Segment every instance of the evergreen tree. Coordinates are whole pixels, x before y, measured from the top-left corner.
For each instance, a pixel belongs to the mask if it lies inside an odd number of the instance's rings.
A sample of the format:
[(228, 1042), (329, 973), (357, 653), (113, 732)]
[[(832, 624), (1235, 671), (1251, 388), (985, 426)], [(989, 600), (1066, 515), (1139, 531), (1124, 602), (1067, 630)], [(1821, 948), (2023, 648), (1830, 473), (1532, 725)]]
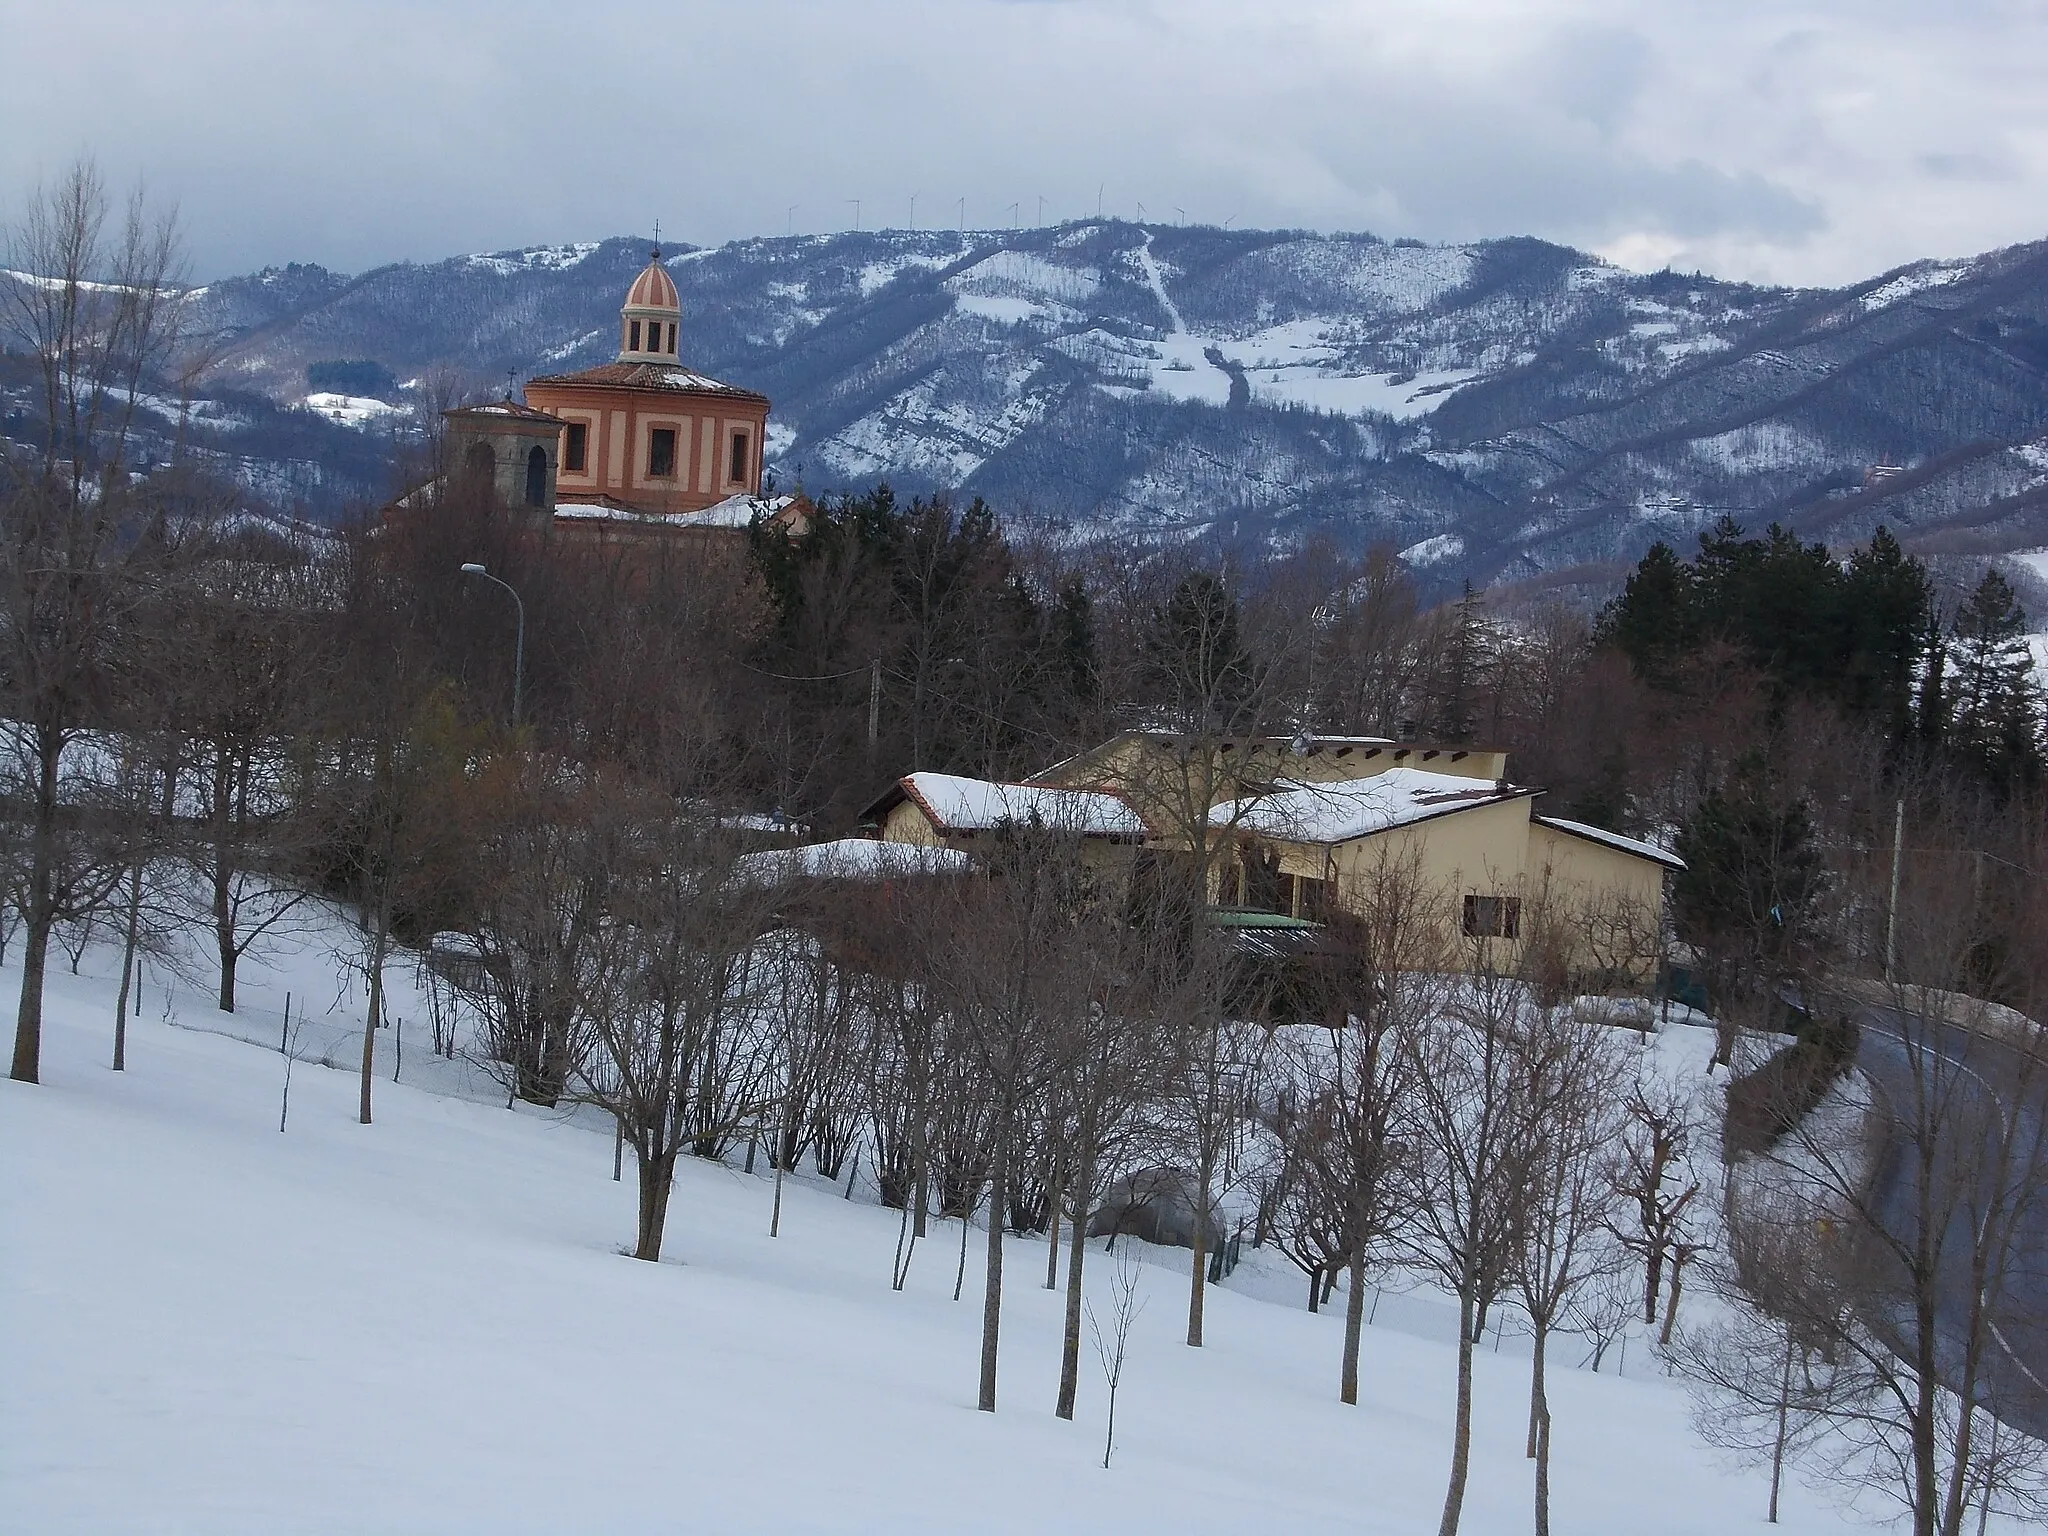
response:
[(2007, 580), (1991, 569), (1955, 616), (1949, 652), (1947, 741), (1953, 752), (1992, 784), (2008, 791), (2037, 786), (2043, 777), (2042, 700), (2026, 638), (2027, 618)]
[(1430, 734), (1441, 743), (1455, 745), (1472, 741), (1477, 725), (1478, 701), (1487, 652), (1485, 625), (1479, 595), (1468, 582), (1452, 614), (1430, 718)]
[(1667, 543), (1660, 541), (1652, 546), (1625, 584), (1622, 594), (1605, 608), (1595, 629), (1595, 643), (1614, 646), (1628, 659), (1637, 676), (1653, 686), (1670, 689), (1675, 683), (1679, 666), (1697, 642), (1699, 624), (1694, 573)]
[(1852, 554), (1847, 564), (1842, 609), (1848, 647), (1847, 665), (1837, 690), (1845, 706), (1855, 714), (1883, 723), (1895, 736), (1905, 734), (1912, 724), (1914, 681), (1923, 657), (1929, 656), (1928, 631), (1934, 620), (1932, 589), (1924, 566), (1905, 552), (1887, 528), (1879, 526), (1867, 547)]
[(1803, 802), (1775, 803), (1763, 782), (1758, 764), (1745, 765), (1729, 789), (1712, 788), (1675, 839), (1675, 850), (1686, 866), (1673, 883), (1673, 917), (1678, 936), (1701, 951), (1712, 986), (1723, 992), (1740, 978), (1781, 973), (1798, 963), (1811, 943), (1814, 910), (1821, 886), (1821, 871), (1809, 811)]

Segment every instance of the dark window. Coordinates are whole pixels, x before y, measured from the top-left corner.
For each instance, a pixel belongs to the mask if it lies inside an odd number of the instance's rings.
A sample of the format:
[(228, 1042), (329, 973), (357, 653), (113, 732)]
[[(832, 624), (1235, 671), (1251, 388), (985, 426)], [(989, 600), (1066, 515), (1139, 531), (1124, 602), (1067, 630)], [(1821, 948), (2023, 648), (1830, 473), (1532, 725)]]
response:
[(570, 423), (566, 429), (563, 462), (564, 469), (570, 472), (585, 472), (587, 467), (588, 428), (586, 423)]
[(667, 344), (666, 351), (673, 356), (677, 350), (677, 327), (675, 323), (670, 323), (667, 328)]
[(735, 431), (731, 436), (729, 481), (744, 482), (748, 477), (750, 437), (746, 431)]
[(1325, 920), (1328, 909), (1328, 881), (1307, 877), (1294, 877), (1295, 915), (1303, 919), (1319, 922)]
[(537, 507), (545, 505), (547, 477), (547, 458), (545, 449), (537, 445), (531, 448), (527, 457), (525, 484), (525, 501), (528, 506)]
[(1520, 899), (1510, 897), (1465, 895), (1463, 909), (1463, 932), (1468, 936), (1483, 937), (1518, 938)]
[(491, 446), (484, 442), (476, 442), (469, 446), (464, 456), (465, 467), (470, 474), (486, 480), (495, 476), (495, 455)]
[(677, 436), (675, 429), (663, 428), (651, 429), (649, 440), (648, 473), (650, 477), (663, 478), (675, 476)]
[(641, 321), (635, 320), (629, 323), (629, 340), (628, 351), (641, 351)]

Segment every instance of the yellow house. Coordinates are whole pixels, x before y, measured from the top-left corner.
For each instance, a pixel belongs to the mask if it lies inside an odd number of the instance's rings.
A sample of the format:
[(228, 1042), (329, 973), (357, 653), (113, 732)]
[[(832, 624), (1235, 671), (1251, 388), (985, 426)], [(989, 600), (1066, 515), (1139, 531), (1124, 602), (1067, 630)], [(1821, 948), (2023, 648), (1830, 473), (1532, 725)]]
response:
[(978, 849), (1004, 821), (1038, 820), (1080, 833), (1098, 848), (1142, 844), (1153, 856), (1188, 861), (1217, 906), (1311, 921), (1363, 909), (1396, 870), (1415, 882), (1460, 938), (1491, 941), (1501, 964), (1546, 963), (1582, 979), (1640, 979), (1654, 969), (1662, 925), (1665, 877), (1683, 864), (1657, 845), (1535, 812), (1542, 790), (1508, 781), (1504, 752), (1353, 737), (1203, 737), (1128, 731), (1014, 786), (936, 774), (910, 774), (871, 807), (866, 818), (883, 840)]
[(1219, 888), (1224, 903), (1315, 919), (1337, 910), (1358, 911), (1389, 871), (1409, 871), (1420, 888), (1446, 904), (1462, 937), (1502, 941), (1503, 959), (1513, 963), (1535, 942), (1551, 943), (1563, 968), (1613, 978), (1642, 976), (1654, 965), (1661, 922), (1665, 874), (1683, 867), (1675, 856), (1646, 842), (1534, 812), (1540, 790), (1500, 780), (1488, 782), (1412, 768), (1392, 768), (1360, 779), (1285, 787), (1212, 807), (1209, 826), (1230, 845)]

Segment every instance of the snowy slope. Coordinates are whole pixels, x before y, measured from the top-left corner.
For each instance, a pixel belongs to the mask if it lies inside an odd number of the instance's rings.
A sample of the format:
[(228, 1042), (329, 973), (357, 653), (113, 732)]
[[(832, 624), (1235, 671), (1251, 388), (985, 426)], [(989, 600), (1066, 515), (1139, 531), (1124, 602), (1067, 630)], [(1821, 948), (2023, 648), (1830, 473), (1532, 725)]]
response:
[[(1335, 1403), (1340, 1316), (1306, 1314), (1285, 1272), (1248, 1264), (1210, 1301), (1208, 1349), (1180, 1344), (1185, 1256), (1152, 1250), (1119, 1416), (1116, 1465), (1100, 1467), (1103, 1395), (1090, 1363), (1077, 1425), (1051, 1417), (1058, 1318), (1038, 1242), (1012, 1240), (999, 1415), (973, 1411), (978, 1306), (949, 1301), (958, 1227), (942, 1223), (898, 1295), (887, 1286), (895, 1216), (809, 1182), (789, 1191), (779, 1240), (766, 1237), (767, 1181), (686, 1159), (660, 1266), (619, 1256), (632, 1225), (633, 1184), (610, 1181), (610, 1138), (581, 1123), (472, 1097), (380, 1082), (376, 1125), (355, 1125), (353, 1076), (302, 1064), (293, 1077), (290, 1129), (278, 1133), (279, 1054), (204, 1030), (219, 1026), (268, 1039), (287, 984), (339, 1033), (361, 1000), (317, 936), (247, 979), (251, 1010), (229, 1021), (152, 976), (124, 1076), (105, 1069), (109, 984), (58, 969), (51, 981), (44, 1084), (0, 1086), (0, 1221), (0, 1499), (10, 1529), (45, 1533), (622, 1530), (987, 1532), (1326, 1529), (1402, 1535), (1434, 1527), (1446, 1460), (1452, 1377), (1447, 1308), (1425, 1296), (1387, 1297), (1366, 1340), (1364, 1404)], [(1555, 1370), (1557, 1528), (1578, 1533), (1716, 1533), (1761, 1524), (1762, 1479), (1718, 1470), (1687, 1429), (1685, 1396), (1636, 1348), (1629, 1378)], [(1520, 1451), (1527, 1376), (1510, 1337), (1504, 1353), (1481, 1352), (1475, 1474), (1464, 1528), (1478, 1536), (1528, 1528), (1529, 1473)], [(1795, 1488), (1787, 1533), (1842, 1528)]]

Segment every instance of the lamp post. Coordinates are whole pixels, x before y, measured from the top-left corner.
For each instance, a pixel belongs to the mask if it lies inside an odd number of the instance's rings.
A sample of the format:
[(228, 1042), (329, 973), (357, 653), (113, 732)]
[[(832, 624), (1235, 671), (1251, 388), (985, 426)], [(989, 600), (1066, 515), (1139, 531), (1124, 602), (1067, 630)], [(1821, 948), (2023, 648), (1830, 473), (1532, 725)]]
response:
[(483, 578), (500, 587), (510, 594), (515, 604), (517, 619), (515, 646), (515, 664), (511, 720), (515, 731), (520, 724), (523, 686), (524, 606), (519, 594), (510, 584), (494, 576), (481, 563), (463, 563), (460, 568), (461, 574)]

